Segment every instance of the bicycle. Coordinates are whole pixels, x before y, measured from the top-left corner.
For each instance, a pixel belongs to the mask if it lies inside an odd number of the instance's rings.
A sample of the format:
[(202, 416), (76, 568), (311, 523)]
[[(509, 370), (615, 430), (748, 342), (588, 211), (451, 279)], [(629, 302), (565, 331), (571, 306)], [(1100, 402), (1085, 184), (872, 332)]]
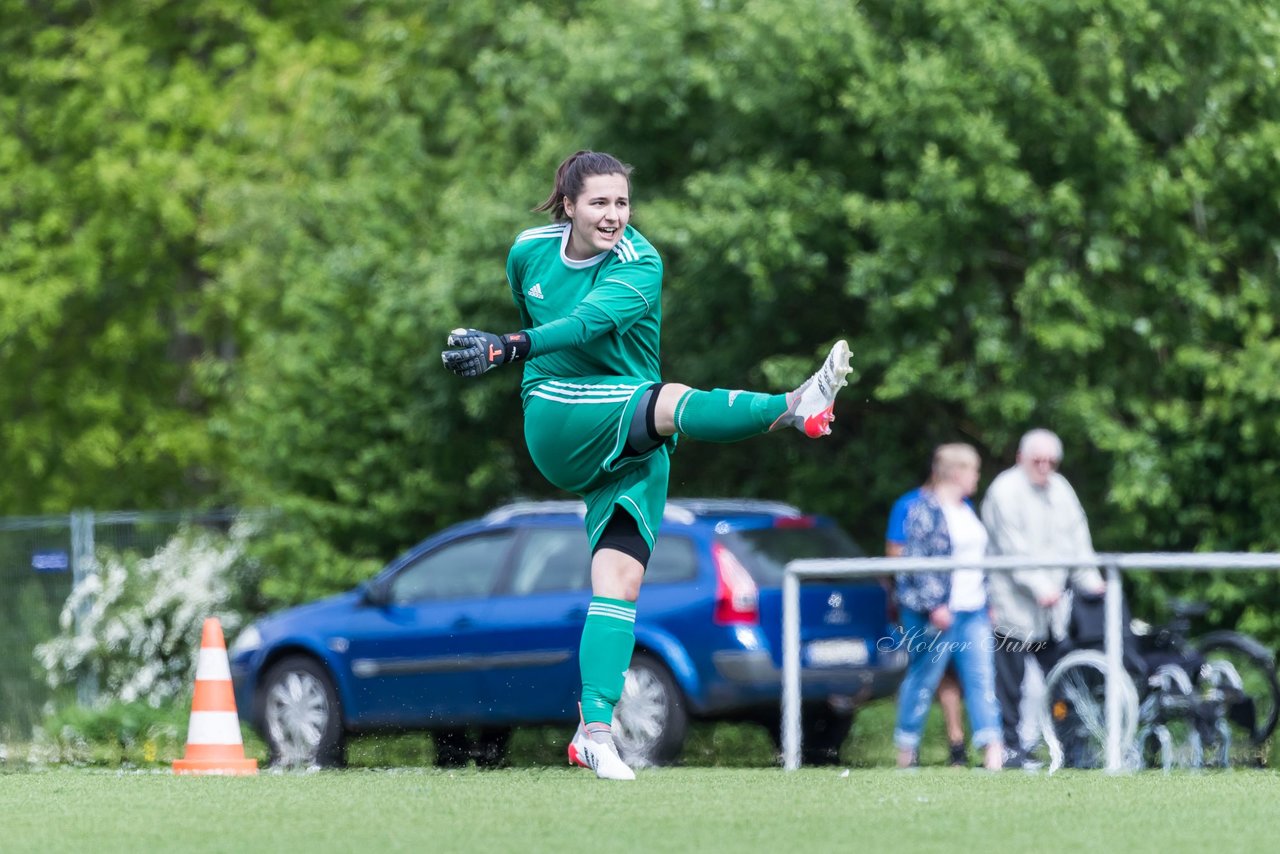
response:
[[(1215, 631), (1193, 641), (1189, 637), (1191, 620), (1208, 612), (1203, 604), (1175, 602), (1169, 624), (1154, 626), (1125, 614), (1124, 675), (1120, 682), (1120, 738), (1123, 767), (1222, 767), (1265, 764), (1265, 748), (1280, 715), (1280, 691), (1274, 658), (1256, 639), (1236, 631)], [(1043, 729), (1052, 771), (1060, 767), (1097, 768), (1105, 766), (1106, 742), (1105, 686), (1107, 667), (1102, 648), (1102, 597), (1078, 598), (1073, 616), (1073, 634), (1062, 657), (1046, 674)]]

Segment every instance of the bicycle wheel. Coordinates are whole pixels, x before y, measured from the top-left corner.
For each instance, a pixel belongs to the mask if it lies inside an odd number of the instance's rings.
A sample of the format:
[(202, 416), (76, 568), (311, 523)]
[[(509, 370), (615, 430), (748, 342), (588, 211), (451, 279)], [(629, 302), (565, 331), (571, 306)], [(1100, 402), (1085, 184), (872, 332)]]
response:
[[(1106, 659), (1102, 652), (1091, 650), (1078, 650), (1067, 654), (1050, 670), (1045, 679), (1045, 705), (1042, 713), (1044, 736), (1051, 755), (1051, 773), (1060, 767), (1079, 768), (1103, 768), (1106, 764), (1107, 731), (1106, 726)], [(1135, 738), (1139, 714), (1138, 694), (1132, 680), (1126, 672), (1120, 682), (1120, 738), (1126, 766), (1132, 767), (1136, 756)]]
[[(1149, 768), (1161, 768), (1167, 772), (1175, 768), (1199, 768), (1205, 765), (1205, 739), (1206, 725), (1210, 725), (1220, 717), (1220, 704), (1203, 704), (1191, 676), (1181, 665), (1169, 663), (1159, 665), (1147, 679), (1147, 692), (1140, 706), (1137, 739), (1143, 765)], [(1213, 731), (1208, 731), (1212, 747), (1216, 742)]]
[(1242, 749), (1247, 746), (1255, 759), (1260, 760), (1263, 756), (1261, 749), (1276, 728), (1280, 707), (1280, 684), (1277, 680), (1275, 660), (1271, 653), (1255, 639), (1234, 631), (1213, 632), (1196, 641), (1196, 646), (1208, 664), (1220, 666), (1227, 664), (1238, 673), (1242, 694), (1227, 697), (1227, 719), (1232, 732), (1233, 754), (1237, 745)]

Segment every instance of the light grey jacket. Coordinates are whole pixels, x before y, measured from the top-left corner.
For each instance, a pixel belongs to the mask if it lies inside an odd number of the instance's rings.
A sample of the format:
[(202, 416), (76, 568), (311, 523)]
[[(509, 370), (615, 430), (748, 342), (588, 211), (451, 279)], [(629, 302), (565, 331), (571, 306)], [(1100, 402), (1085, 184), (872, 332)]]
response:
[[(995, 477), (982, 502), (981, 516), (990, 536), (990, 554), (1042, 558), (1093, 558), (1094, 552), (1086, 516), (1072, 487), (1062, 475), (1053, 472), (1046, 487), (1035, 487), (1020, 467), (1015, 466)], [(1062, 595), (1057, 604), (1046, 610), (1037, 601), (1049, 595), (1066, 591), (1068, 581), (1077, 590), (1101, 590), (1104, 581), (1096, 568), (1070, 570), (1063, 568), (990, 571), (988, 581), (995, 633), (1021, 640), (1037, 641), (1064, 638), (1070, 613), (1070, 595)]]

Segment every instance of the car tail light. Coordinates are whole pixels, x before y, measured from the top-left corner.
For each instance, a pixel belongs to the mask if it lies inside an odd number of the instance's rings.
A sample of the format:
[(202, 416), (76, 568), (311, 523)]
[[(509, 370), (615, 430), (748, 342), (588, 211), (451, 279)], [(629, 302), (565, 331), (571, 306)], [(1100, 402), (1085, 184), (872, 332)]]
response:
[(714, 612), (714, 623), (721, 625), (749, 624), (756, 626), (759, 622), (758, 591), (756, 583), (747, 570), (730, 550), (719, 543), (713, 543), (713, 556), (717, 571), (717, 585)]
[(879, 579), (886, 596), (886, 618), (889, 625), (898, 625), (900, 621), (900, 613), (896, 596), (896, 586), (895, 579), (890, 576), (886, 576)]

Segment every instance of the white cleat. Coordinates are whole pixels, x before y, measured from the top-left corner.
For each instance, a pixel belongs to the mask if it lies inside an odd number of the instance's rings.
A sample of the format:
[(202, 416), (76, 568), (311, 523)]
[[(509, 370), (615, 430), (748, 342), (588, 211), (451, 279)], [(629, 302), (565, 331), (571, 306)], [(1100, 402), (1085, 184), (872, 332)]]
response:
[(598, 778), (616, 780), (635, 780), (635, 775), (632, 769), (623, 762), (612, 742), (595, 742), (580, 726), (568, 747), (568, 756), (570, 764), (594, 770)]
[(771, 430), (788, 424), (804, 432), (809, 438), (818, 438), (830, 434), (835, 397), (839, 390), (848, 384), (847, 377), (850, 372), (850, 353), (846, 340), (836, 341), (820, 369), (788, 396), (789, 409), (772, 425)]

